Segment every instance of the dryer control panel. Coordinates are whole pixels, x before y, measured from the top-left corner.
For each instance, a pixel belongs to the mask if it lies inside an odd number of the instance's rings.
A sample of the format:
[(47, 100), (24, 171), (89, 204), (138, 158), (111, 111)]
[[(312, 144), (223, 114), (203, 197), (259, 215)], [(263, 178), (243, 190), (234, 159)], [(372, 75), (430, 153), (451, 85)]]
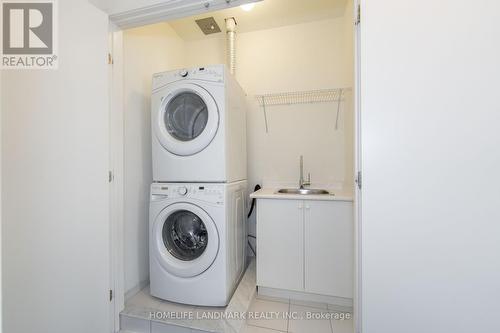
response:
[(224, 185), (220, 184), (205, 184), (201, 183), (197, 184), (187, 183), (186, 184), (178, 183), (174, 184), (170, 183), (156, 183), (151, 185), (151, 201), (170, 199), (176, 199), (187, 198), (201, 201), (216, 204), (224, 204)]
[(185, 80), (200, 80), (204, 81), (221, 83), (224, 82), (224, 65), (212, 65), (205, 67), (199, 67), (187, 69), (181, 69), (159, 73), (153, 75), (153, 79), (152, 86), (153, 90), (166, 84), (178, 81)]

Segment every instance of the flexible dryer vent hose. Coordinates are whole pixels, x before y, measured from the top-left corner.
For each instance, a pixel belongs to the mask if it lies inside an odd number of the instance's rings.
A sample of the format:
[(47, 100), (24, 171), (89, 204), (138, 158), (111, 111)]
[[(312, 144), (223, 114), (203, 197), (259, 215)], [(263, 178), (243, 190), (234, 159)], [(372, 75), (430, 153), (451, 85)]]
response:
[(227, 64), (229, 68), (231, 74), (235, 75), (236, 65), (236, 29), (237, 23), (236, 25), (236, 20), (232, 17), (225, 20), (226, 25), (227, 47)]
[[(256, 199), (254, 198), (253, 198), (251, 203), (251, 207), (249, 212), (247, 218), (251, 218), (249, 217), (251, 216), (254, 209), (256, 203)], [(257, 184), (254, 189), (254, 192), (260, 190), (261, 188), (262, 187), (258, 184)]]
[[(247, 217), (248, 219), (251, 216), (256, 204), (256, 200), (257, 199), (253, 198), (251, 203), (251, 207)], [(250, 249), (253, 253), (255, 257), (256, 255), (256, 251), (249, 239), (247, 239), (247, 242)], [(261, 185), (257, 184), (254, 189), (254, 191), (257, 191), (261, 189)], [(251, 238), (256, 239), (256, 236), (248, 234), (248, 237)]]

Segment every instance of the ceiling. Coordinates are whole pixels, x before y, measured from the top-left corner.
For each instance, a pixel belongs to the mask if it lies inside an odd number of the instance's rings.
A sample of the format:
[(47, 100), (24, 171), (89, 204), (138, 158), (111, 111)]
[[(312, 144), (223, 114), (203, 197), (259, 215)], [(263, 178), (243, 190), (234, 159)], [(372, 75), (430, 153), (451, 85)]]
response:
[(193, 40), (205, 38), (216, 38), (221, 36), (221, 33), (209, 35), (204, 35), (196, 24), (195, 20), (208, 17), (213, 16), (223, 32), (225, 28), (224, 18), (235, 17), (239, 34), (240, 33), (273, 28), (290, 25), (344, 16), (346, 5), (348, 0), (264, 0), (260, 2), (257, 2), (252, 10), (248, 12), (239, 7), (237, 7), (171, 21), (169, 23), (181, 38), (185, 40)]

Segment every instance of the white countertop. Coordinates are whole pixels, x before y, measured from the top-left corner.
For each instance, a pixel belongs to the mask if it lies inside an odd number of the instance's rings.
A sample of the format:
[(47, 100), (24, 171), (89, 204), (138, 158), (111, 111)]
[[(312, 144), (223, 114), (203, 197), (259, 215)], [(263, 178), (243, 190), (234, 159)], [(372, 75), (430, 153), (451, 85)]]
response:
[(339, 190), (329, 190), (331, 194), (327, 195), (312, 195), (290, 194), (286, 194), (276, 193), (280, 188), (263, 188), (251, 194), (249, 198), (264, 199), (277, 199), (300, 200), (308, 200), (331, 201), (353, 201), (352, 194), (348, 194)]

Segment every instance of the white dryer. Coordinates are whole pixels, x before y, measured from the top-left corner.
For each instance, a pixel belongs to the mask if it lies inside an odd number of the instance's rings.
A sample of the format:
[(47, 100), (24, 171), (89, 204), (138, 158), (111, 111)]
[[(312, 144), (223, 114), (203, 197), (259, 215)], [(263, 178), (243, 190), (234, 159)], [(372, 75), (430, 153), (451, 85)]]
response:
[(156, 183), (151, 186), (150, 217), (150, 289), (153, 296), (170, 301), (201, 306), (223, 306), (227, 305), (245, 269), (246, 229), (245, 203), (246, 181), (229, 184), (188, 184)]
[(232, 75), (230, 75), (223, 64), (206, 67), (171, 71), (154, 74), (152, 86), (152, 137), (153, 181), (158, 182), (232, 182), (246, 179), (246, 109), (245, 94)]

